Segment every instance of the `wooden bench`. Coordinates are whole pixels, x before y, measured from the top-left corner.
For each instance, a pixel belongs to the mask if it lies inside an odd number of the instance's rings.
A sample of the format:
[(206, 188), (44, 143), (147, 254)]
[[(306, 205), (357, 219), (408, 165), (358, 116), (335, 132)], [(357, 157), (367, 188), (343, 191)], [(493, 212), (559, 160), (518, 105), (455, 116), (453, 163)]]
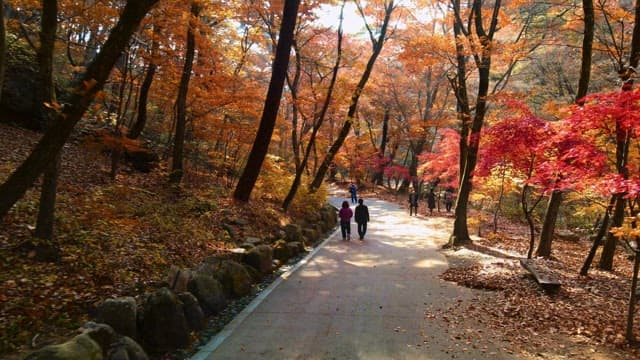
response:
[(550, 270), (545, 268), (532, 259), (520, 259), (520, 264), (533, 275), (538, 284), (542, 287), (542, 289), (550, 293), (554, 293), (558, 291), (561, 285), (561, 282), (554, 275)]

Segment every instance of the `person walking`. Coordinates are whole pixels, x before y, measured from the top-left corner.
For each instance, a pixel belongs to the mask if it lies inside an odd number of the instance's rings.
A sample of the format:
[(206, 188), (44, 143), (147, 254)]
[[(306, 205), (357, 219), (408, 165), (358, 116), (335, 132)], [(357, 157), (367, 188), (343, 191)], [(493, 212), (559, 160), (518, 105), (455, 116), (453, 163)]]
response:
[(370, 220), (369, 214), (367, 206), (363, 204), (363, 200), (361, 197), (358, 201), (358, 205), (355, 209), (355, 220), (357, 224), (359, 238), (361, 241), (363, 240), (367, 230), (367, 224)]
[(342, 204), (342, 206), (338, 214), (340, 220), (340, 224), (343, 241), (346, 240), (350, 240), (350, 220), (353, 216), (353, 212), (349, 206), (349, 202), (345, 200)]
[(444, 195), (444, 200), (446, 211), (449, 212), (451, 211), (453, 203), (453, 189), (449, 188), (447, 188)]
[(349, 191), (351, 195), (351, 203), (354, 204), (357, 202), (357, 189), (356, 185), (352, 182), (351, 182), (349, 187)]
[(409, 195), (409, 200), (408, 200), (410, 208), (410, 216), (413, 215), (417, 216), (418, 202), (418, 194), (412, 189)]
[(432, 188), (427, 195), (427, 202), (430, 214), (431, 215), (433, 214), (433, 210), (436, 206), (436, 199), (435, 194), (433, 188)]

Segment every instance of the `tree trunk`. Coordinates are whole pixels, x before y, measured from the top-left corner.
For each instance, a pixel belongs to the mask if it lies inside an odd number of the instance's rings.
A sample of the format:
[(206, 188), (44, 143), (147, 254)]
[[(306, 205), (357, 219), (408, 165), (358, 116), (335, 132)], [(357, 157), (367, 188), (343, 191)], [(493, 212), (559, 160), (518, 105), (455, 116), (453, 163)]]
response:
[(527, 191), (530, 187), (528, 185), (524, 185), (521, 195), (521, 206), (526, 220), (529, 228), (530, 237), (529, 248), (527, 254), (527, 258), (531, 260), (532, 256), (535, 242), (535, 229), (533, 219), (532, 217), (533, 207), (530, 209), (528, 209), (527, 202)]
[(552, 241), (553, 239), (555, 227), (559, 211), (560, 204), (562, 203), (562, 191), (558, 190), (554, 190), (551, 194), (548, 204), (540, 236), (540, 240), (536, 252), (536, 256), (547, 258), (551, 256)]
[(504, 186), (506, 175), (506, 168), (502, 165), (500, 191), (495, 211), (494, 210), (493, 223), (493, 232), (497, 234), (498, 224), (498, 220), (499, 214), (501, 210), (501, 206), (504, 195)]
[[(454, 0), (454, 10), (455, 14), (454, 27), (454, 32), (456, 36), (457, 68), (457, 75), (455, 85), (457, 104), (461, 121), (460, 162), (461, 168), (458, 195), (455, 212), (456, 217), (453, 230), (449, 244), (453, 246), (459, 246), (470, 242), (467, 220), (467, 207), (472, 187), (473, 174), (477, 161), (480, 138), (480, 133), (484, 120), (487, 104), (487, 98), (491, 65), (492, 45), (493, 37), (497, 28), (498, 16), (501, 5), (501, 0), (495, 1), (489, 31), (485, 31), (482, 19), (482, 5), (480, 0), (474, 0), (472, 11), (473, 23), (476, 34), (480, 40), (481, 53), (474, 55), (478, 73), (478, 86), (475, 109), (475, 114), (469, 128), (467, 121), (472, 118), (467, 95), (466, 82), (466, 51), (461, 41), (462, 37), (475, 36), (464, 30), (464, 22), (460, 16), (460, 5), (459, 0)], [(471, 130), (468, 138), (466, 131)]]
[(384, 156), (386, 151), (386, 147), (388, 139), (388, 127), (390, 116), (390, 112), (388, 107), (385, 107), (383, 119), (383, 124), (381, 138), (380, 149), (378, 155), (378, 160), (381, 162), (377, 165), (381, 167), (374, 175), (372, 181), (375, 185), (383, 185), (384, 168), (381, 161), (384, 161)]
[(576, 103), (587, 94), (590, 80), (592, 51), (594, 34), (594, 24), (595, 20), (593, 0), (583, 0), (584, 25), (584, 29), (580, 75), (576, 97)]
[(128, 138), (132, 139), (136, 139), (140, 136), (146, 125), (147, 119), (147, 113), (148, 97), (150, 90), (157, 68), (155, 61), (155, 58), (158, 46), (158, 41), (157, 39), (160, 35), (160, 28), (156, 25), (153, 30), (153, 34), (152, 45), (150, 53), (150, 61), (142, 84), (140, 90), (138, 105), (137, 119), (127, 135)]
[(612, 198), (609, 205), (606, 210), (599, 229), (598, 232), (594, 238), (592, 245), (583, 265), (581, 268), (580, 273), (581, 276), (585, 276), (587, 275), (598, 248), (602, 240), (607, 233), (609, 228), (610, 214), (610, 210), (613, 206), (613, 198)]
[[(39, 70), (40, 84), (42, 88), (42, 103), (40, 107), (43, 116), (46, 120), (46, 126), (51, 127), (54, 120), (55, 114), (53, 114), (52, 105), (56, 100), (53, 78), (53, 55), (55, 40), (57, 29), (57, 19), (58, 7), (57, 0), (42, 0), (42, 10), (40, 40), (40, 46), (37, 53)], [(54, 232), (54, 222), (57, 187), (60, 159), (59, 152), (56, 157), (47, 168), (44, 173), (40, 197), (39, 207), (35, 232), (36, 236), (43, 239), (52, 239)]]
[[(602, 270), (609, 271), (613, 270), (613, 260), (615, 253), (618, 238), (611, 233), (608, 233), (603, 247), (599, 263), (598, 268)], [(621, 227), (624, 220), (625, 203), (624, 194), (614, 194), (613, 196), (615, 204), (613, 210), (613, 214), (611, 217), (611, 223), (610, 227)]]
[(183, 158), (184, 144), (186, 129), (186, 107), (188, 90), (195, 54), (195, 33), (196, 21), (199, 15), (200, 10), (200, 5), (195, 1), (191, 3), (191, 15), (188, 26), (187, 39), (187, 44), (185, 58), (176, 104), (176, 125), (172, 158), (172, 167), (170, 175), (170, 182), (180, 183), (184, 170)]
[(626, 329), (626, 340), (630, 343), (635, 342), (635, 337), (633, 331), (633, 327), (635, 312), (635, 306), (637, 298), (638, 282), (638, 274), (640, 267), (640, 249), (634, 249), (634, 264), (633, 268), (631, 288), (630, 292), (628, 309)]
[(338, 31), (337, 51), (335, 64), (332, 70), (332, 75), (323, 105), (315, 123), (306, 148), (305, 153), (300, 165), (296, 167), (296, 172), (295, 177), (289, 192), (283, 202), (283, 209), (286, 213), (299, 188), (303, 172), (307, 167), (311, 149), (315, 149), (315, 139), (318, 131), (323, 123), (332, 98), (333, 91), (337, 77), (342, 57), (342, 38), (343, 33), (342, 29), (343, 13), (344, 7), (346, 2), (343, 2), (341, 9)]
[(327, 171), (332, 163), (334, 158), (342, 146), (351, 129), (352, 123), (355, 117), (359, 99), (373, 69), (376, 60), (382, 49), (386, 39), (386, 34), (391, 14), (394, 9), (394, 1), (392, 0), (385, 6), (385, 15), (378, 38), (374, 39), (372, 34), (370, 34), (373, 47), (373, 51), (368, 61), (365, 69), (351, 97), (350, 105), (347, 113), (347, 117), (340, 131), (338, 136), (333, 143), (328, 152), (325, 156), (309, 188), (312, 193), (319, 188), (323, 182)]
[(148, 67), (142, 84), (140, 90), (140, 94), (138, 106), (138, 112), (136, 121), (127, 135), (128, 138), (132, 139), (136, 139), (140, 136), (146, 125), (147, 119), (147, 109), (148, 97), (149, 93), (157, 67), (155, 63), (151, 62)]
[[(636, 74), (640, 57), (640, 1), (636, 1), (635, 7), (634, 24), (629, 56), (629, 68), (620, 70), (623, 91), (628, 91), (632, 90), (634, 79), (632, 75)], [(625, 180), (629, 178), (629, 171), (627, 167), (630, 141), (631, 135), (629, 130), (625, 130), (619, 120), (616, 120), (616, 169), (621, 177)], [(600, 269), (609, 271), (613, 270), (613, 259), (617, 242), (617, 238), (609, 233), (604, 245), (599, 264)], [(612, 196), (615, 198), (615, 206), (612, 218), (612, 227), (621, 227), (624, 220), (624, 208), (626, 201), (624, 197), (627, 193), (617, 193)]]
[(272, 68), (272, 74), (266, 98), (260, 125), (245, 167), (234, 192), (234, 198), (239, 201), (248, 202), (267, 154), (273, 132), (282, 95), (290, 57), (290, 51), (294, 38), (294, 32), (300, 0), (285, 0), (279, 38)]
[(4, 80), (4, 76), (6, 67), (7, 49), (6, 37), (5, 16), (4, 5), (4, 1), (0, 1), (0, 101), (2, 98), (2, 93)]
[(74, 84), (75, 90), (70, 92), (69, 98), (65, 101), (68, 105), (56, 115), (56, 119), (52, 127), (47, 130), (25, 161), (16, 169), (0, 187), (0, 218), (4, 217), (13, 206), (33, 184), (38, 177), (55, 158), (67, 140), (73, 129), (106, 81), (115, 63), (149, 9), (159, 1), (157, 0), (128, 0), (118, 22), (112, 30), (107, 40), (94, 60), (88, 67), (80, 82)]

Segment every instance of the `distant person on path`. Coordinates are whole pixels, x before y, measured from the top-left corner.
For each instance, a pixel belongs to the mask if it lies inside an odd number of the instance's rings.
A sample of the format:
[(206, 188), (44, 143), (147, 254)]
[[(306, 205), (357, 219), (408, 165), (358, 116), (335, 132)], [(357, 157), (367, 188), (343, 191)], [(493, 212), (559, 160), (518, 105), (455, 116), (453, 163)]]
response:
[(369, 214), (367, 206), (363, 204), (363, 200), (361, 197), (358, 201), (359, 205), (355, 209), (355, 220), (357, 224), (359, 237), (360, 240), (364, 240), (364, 237), (366, 233), (367, 228), (367, 224), (370, 220)]
[(350, 240), (350, 220), (353, 216), (353, 212), (349, 206), (349, 202), (345, 200), (342, 204), (342, 208), (340, 209), (338, 214), (340, 221), (341, 231), (343, 240)]
[(435, 194), (432, 188), (427, 195), (427, 202), (430, 213), (431, 216), (433, 214), (433, 210), (436, 206), (436, 201)]
[(354, 204), (357, 202), (357, 190), (356, 185), (352, 182), (351, 182), (349, 187), (349, 191), (351, 195), (351, 203)]
[(408, 200), (410, 208), (410, 216), (414, 215), (417, 216), (418, 202), (418, 194), (412, 189), (409, 195), (409, 200)]
[(446, 211), (449, 212), (451, 211), (453, 203), (453, 191), (451, 188), (447, 188), (444, 195), (444, 200)]

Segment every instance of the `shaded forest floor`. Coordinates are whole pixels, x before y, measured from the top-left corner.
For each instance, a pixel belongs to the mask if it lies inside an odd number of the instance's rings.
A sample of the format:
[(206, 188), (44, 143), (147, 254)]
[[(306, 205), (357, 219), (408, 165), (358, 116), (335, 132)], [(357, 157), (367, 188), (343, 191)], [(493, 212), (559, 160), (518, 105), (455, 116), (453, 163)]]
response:
[[(123, 163), (116, 178), (110, 179), (111, 160), (92, 139), (92, 129), (78, 131), (64, 150), (56, 215), (56, 233), (54, 241), (46, 242), (33, 238), (39, 193), (37, 186), (29, 192), (0, 223), (0, 358), (20, 358), (20, 354), (33, 348), (66, 339), (91, 316), (103, 300), (115, 296), (135, 296), (139, 301), (144, 292), (161, 284), (172, 265), (187, 268), (226, 248), (234, 248), (248, 236), (274, 240), (283, 225), (292, 221), (290, 217), (279, 210), (280, 203), (257, 197), (249, 206), (233, 202), (222, 180), (210, 174), (188, 174), (180, 187), (168, 185), (167, 172), (161, 167), (149, 173), (136, 172)], [(26, 130), (0, 124), (0, 181), (4, 181), (10, 173), (28, 154), (40, 135)]]
[[(617, 251), (613, 272), (597, 270), (598, 252), (588, 276), (583, 277), (578, 274), (591, 245), (587, 238), (574, 241), (555, 238), (553, 245), (553, 259), (542, 260), (543, 264), (557, 275), (562, 284), (558, 293), (552, 294), (545, 293), (519, 263), (519, 258), (525, 258), (528, 250), (528, 236), (526, 225), (509, 222), (503, 219), (497, 234), (483, 228), (484, 238), (475, 237), (472, 245), (460, 248), (441, 250), (450, 263), (450, 268), (441, 275), (442, 279), (482, 291), (470, 302), (459, 302), (452, 300), (452, 304), (444, 304), (438, 313), (425, 314), (427, 318), (434, 317), (450, 322), (453, 328), (462, 326), (468, 318), (477, 319), (489, 329), (468, 329), (452, 331), (451, 335), (464, 344), (472, 344), (473, 340), (486, 335), (489, 330), (511, 345), (503, 350), (527, 358), (554, 359), (640, 359), (640, 347), (627, 344), (624, 337), (631, 284), (632, 260), (620, 247)], [(383, 198), (406, 206), (405, 197), (386, 194), (380, 190), (363, 196)], [(636, 311), (633, 333), (640, 339), (640, 311)], [(452, 214), (438, 211), (436, 215), (452, 226)], [(424, 207), (418, 211), (424, 215), (426, 211)]]

